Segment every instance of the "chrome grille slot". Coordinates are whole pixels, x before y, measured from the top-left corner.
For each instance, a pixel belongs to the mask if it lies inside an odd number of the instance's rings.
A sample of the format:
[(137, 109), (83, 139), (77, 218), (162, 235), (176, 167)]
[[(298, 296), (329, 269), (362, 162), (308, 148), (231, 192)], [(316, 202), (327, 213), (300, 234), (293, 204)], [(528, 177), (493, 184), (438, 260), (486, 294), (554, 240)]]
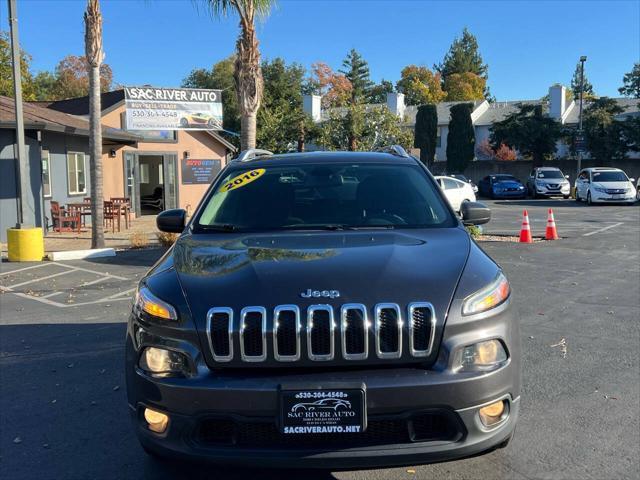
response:
[(229, 362), (233, 357), (233, 342), (232, 338), (233, 326), (233, 309), (226, 307), (217, 307), (209, 310), (207, 316), (207, 336), (212, 354), (215, 360), (221, 362)]
[(342, 350), (343, 358), (350, 360), (357, 360), (366, 359), (368, 355), (368, 333), (369, 335), (367, 310), (365, 306), (361, 304), (346, 304), (341, 307), (341, 330)]
[(387, 303), (382, 303), (375, 306), (376, 352), (379, 358), (399, 358), (402, 353), (402, 319), (400, 309), (397, 304)]
[(265, 361), (266, 357), (266, 311), (264, 307), (251, 306), (253, 307), (246, 307), (241, 310), (240, 327), (240, 340), (241, 356), (244, 361), (253, 362)]
[(334, 333), (335, 327), (333, 315), (333, 308), (329, 305), (311, 305), (307, 311), (307, 341), (308, 355), (311, 360), (322, 361), (332, 360), (334, 357)]
[(413, 357), (425, 357), (430, 355), (434, 341), (436, 320), (434, 308), (432, 304), (427, 302), (418, 302), (409, 304), (408, 311), (409, 333), (410, 351)]
[(295, 305), (281, 305), (274, 308), (273, 327), (274, 357), (279, 361), (296, 361), (300, 359), (300, 313), (299, 308)]

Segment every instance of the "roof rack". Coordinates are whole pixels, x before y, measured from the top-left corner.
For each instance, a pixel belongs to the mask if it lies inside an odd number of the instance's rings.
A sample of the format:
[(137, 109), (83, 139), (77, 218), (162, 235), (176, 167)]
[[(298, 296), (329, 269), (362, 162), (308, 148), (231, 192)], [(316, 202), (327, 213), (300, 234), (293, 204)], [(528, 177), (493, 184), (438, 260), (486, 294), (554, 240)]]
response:
[(391, 146), (386, 146), (376, 149), (377, 152), (386, 153), (388, 153), (397, 156), (409, 158), (410, 156), (402, 146), (398, 145), (389, 145)]
[(241, 152), (233, 161), (236, 162), (245, 162), (257, 159), (259, 157), (266, 156), (270, 156), (274, 154), (270, 151), (261, 149), (249, 149)]

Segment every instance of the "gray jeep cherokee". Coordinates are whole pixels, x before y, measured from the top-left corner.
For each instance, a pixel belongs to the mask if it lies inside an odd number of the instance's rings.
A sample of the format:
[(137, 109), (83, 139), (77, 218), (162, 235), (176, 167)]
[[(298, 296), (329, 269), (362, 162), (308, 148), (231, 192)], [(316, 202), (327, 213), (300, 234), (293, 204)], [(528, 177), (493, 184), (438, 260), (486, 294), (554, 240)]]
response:
[(262, 151), (247, 151), (220, 172), (188, 223), (184, 210), (167, 210), (156, 218), (159, 230), (182, 233), (175, 244), (140, 282), (128, 326), (126, 342), (126, 369), (128, 401), (135, 429), (144, 449), (153, 456), (209, 459), (215, 462), (281, 467), (345, 468), (427, 463), (464, 457), (507, 445), (515, 429), (520, 399), (520, 352), (517, 320), (512, 311), (509, 284), (499, 266), (470, 238), (463, 225), (489, 222), (490, 212), (482, 203), (464, 203), (461, 220), (457, 218), (428, 170), (414, 158), (395, 148), (382, 153), (325, 152), (277, 155)]

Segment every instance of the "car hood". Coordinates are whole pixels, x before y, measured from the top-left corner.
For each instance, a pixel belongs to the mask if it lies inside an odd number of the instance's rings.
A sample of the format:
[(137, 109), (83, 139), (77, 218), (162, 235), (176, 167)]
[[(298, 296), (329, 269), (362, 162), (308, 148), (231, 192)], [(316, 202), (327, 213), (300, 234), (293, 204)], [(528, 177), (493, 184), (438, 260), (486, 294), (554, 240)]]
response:
[[(268, 311), (281, 304), (295, 304), (305, 309), (310, 304), (329, 304), (337, 306), (347, 303), (362, 303), (370, 307), (378, 303), (393, 302), (403, 306), (414, 301), (429, 301), (434, 305), (438, 318), (443, 320), (469, 254), (471, 240), (463, 228), (451, 228), (395, 231), (303, 232), (291, 232), (263, 234), (200, 234), (182, 236), (173, 248), (173, 263), (196, 324), (202, 327), (208, 310), (213, 307), (230, 307), (237, 311), (244, 306), (265, 306)], [(303, 298), (300, 294), (309, 290), (339, 291), (339, 298)]]
[(593, 188), (616, 189), (622, 189), (633, 188), (633, 186), (630, 182), (626, 181), (616, 181), (612, 182), (596, 182), (592, 183)]

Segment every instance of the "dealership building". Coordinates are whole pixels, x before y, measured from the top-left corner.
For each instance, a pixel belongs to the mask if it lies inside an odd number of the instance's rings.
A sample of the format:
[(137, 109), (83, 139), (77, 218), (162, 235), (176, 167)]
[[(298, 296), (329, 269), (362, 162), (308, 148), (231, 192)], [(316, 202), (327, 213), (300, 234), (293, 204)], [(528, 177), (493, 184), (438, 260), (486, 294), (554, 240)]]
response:
[[(125, 95), (124, 89), (102, 93), (103, 177), (103, 193), (105, 201), (115, 197), (128, 197), (136, 216), (158, 213), (161, 209), (182, 208), (193, 211), (214, 177), (237, 149), (214, 130), (193, 128), (157, 130), (127, 130)], [(28, 170), (20, 173), (28, 178), (24, 209), (25, 223), (46, 228), (51, 226), (51, 200), (62, 205), (79, 202), (90, 195), (89, 146), (89, 97), (80, 97), (56, 102), (24, 102), (24, 116)], [(19, 179), (17, 175), (15, 111), (13, 98), (0, 97), (0, 240), (6, 242), (6, 229), (15, 226), (17, 220)]]

